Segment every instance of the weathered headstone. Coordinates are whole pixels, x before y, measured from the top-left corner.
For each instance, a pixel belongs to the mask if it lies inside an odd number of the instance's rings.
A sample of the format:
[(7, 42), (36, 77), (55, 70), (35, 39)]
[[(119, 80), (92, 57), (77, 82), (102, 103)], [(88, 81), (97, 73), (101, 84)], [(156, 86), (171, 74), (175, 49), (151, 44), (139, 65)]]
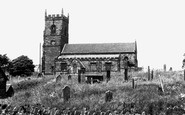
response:
[(110, 81), (111, 75), (110, 77), (111, 71), (109, 70), (107, 70), (107, 77), (106, 75), (107, 79), (107, 82)]
[(150, 79), (150, 66), (148, 66), (148, 82)]
[(153, 80), (154, 75), (154, 71), (152, 69), (151, 74), (151, 80)]
[(81, 83), (81, 70), (78, 70), (78, 83)]
[(60, 75), (59, 74), (56, 78), (56, 83), (60, 83), (62, 79), (62, 76)]
[(135, 82), (133, 78), (132, 80), (132, 87), (134, 90), (135, 86)]
[(128, 69), (126, 67), (124, 73), (125, 81), (128, 81)]
[(69, 86), (65, 86), (63, 89), (63, 94), (64, 102), (67, 102), (70, 98), (70, 87)]
[(107, 92), (106, 90), (105, 97), (105, 102), (110, 102), (113, 98), (113, 92), (109, 90)]

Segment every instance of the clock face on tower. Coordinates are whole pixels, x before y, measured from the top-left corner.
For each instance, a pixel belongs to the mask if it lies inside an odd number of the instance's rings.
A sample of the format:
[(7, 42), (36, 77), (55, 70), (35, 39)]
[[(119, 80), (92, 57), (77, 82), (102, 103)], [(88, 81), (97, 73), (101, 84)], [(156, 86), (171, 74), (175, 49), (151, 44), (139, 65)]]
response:
[(51, 40), (51, 45), (55, 45), (56, 44), (55, 40)]

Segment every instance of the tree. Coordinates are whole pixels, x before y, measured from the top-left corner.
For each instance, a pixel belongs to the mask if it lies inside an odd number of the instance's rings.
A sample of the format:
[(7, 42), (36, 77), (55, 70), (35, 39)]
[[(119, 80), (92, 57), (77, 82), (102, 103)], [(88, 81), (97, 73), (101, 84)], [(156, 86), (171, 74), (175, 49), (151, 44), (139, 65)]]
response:
[(10, 74), (13, 76), (18, 76), (16, 75), (24, 76), (22, 75), (26, 76), (24, 75), (28, 76), (32, 75), (32, 72), (34, 72), (34, 68), (35, 66), (33, 65), (33, 61), (26, 56), (23, 55), (13, 60), (12, 61), (10, 69)]
[(9, 58), (8, 58), (6, 54), (2, 55), (0, 53), (0, 68), (1, 66), (3, 70), (8, 71), (9, 71), (10, 64), (11, 62)]

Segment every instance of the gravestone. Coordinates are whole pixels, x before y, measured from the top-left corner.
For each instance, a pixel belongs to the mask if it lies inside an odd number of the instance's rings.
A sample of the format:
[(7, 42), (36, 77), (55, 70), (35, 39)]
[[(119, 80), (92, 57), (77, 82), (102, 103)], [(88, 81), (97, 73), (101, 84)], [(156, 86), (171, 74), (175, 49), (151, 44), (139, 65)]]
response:
[(132, 87), (134, 90), (135, 86), (135, 82), (133, 78), (132, 80)]
[(56, 78), (56, 83), (60, 83), (62, 79), (62, 76), (60, 75), (59, 74)]
[(148, 66), (148, 82), (150, 79), (150, 66)]
[(81, 70), (78, 70), (78, 83), (81, 83)]
[(128, 69), (126, 67), (124, 73), (125, 81), (128, 81)]
[(105, 97), (105, 102), (110, 102), (113, 98), (113, 92), (109, 90), (107, 92), (106, 90)]
[(154, 73), (152, 69), (151, 74), (151, 80), (153, 80)]
[(70, 98), (70, 87), (69, 86), (65, 86), (63, 89), (63, 94), (64, 102), (67, 102)]

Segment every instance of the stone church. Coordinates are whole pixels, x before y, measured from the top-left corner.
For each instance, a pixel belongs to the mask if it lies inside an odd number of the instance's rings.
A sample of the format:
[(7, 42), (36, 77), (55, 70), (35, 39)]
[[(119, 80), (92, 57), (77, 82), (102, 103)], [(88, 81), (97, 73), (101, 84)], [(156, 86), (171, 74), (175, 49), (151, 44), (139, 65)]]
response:
[[(42, 66), (42, 72), (45, 74), (53, 74), (57, 72), (65, 72), (70, 70), (70, 73), (77, 73), (79, 69), (82, 69), (86, 71), (84, 72), (104, 72), (108, 70), (115, 72), (119, 72), (129, 67), (135, 69), (138, 67), (137, 54), (137, 45), (136, 41), (131, 43), (104, 43), (92, 44), (94, 43), (88, 44), (69, 44), (69, 35), (68, 31), (69, 27), (69, 15), (65, 16), (62, 10), (62, 14), (58, 14), (48, 15), (46, 11), (45, 14), (45, 28), (43, 37), (44, 37), (43, 49)], [(129, 62), (130, 67), (127, 63), (127, 62)]]

